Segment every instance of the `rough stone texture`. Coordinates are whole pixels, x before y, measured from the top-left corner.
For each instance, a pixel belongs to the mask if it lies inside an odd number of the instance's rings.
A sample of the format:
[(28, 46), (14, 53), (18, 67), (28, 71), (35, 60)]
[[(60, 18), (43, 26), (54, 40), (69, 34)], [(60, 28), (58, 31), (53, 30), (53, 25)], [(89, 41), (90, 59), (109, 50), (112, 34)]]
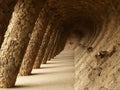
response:
[(69, 32), (70, 31), (63, 31), (61, 37), (56, 46), (57, 46), (55, 52), (53, 56), (55, 56), (59, 54), (63, 49), (64, 51), (64, 49), (67, 39)]
[(54, 58), (55, 56), (55, 52), (58, 45), (59, 41), (62, 36), (62, 32), (64, 31), (61, 31), (58, 36), (55, 43), (53, 50), (51, 54), (50, 58)]
[(63, 34), (62, 35), (63, 31), (61, 31), (56, 41), (53, 52), (52, 53), (51, 58), (54, 58), (56, 55), (56, 51), (58, 47), (60, 39), (61, 39)]
[(40, 13), (40, 14), (37, 20), (31, 36), (28, 47), (27, 48), (26, 52), (24, 56), (22, 64), (20, 70), (19, 74), (22, 75), (27, 75), (31, 74), (32, 69), (34, 64), (35, 59), (39, 50), (40, 46), (42, 42), (43, 37), (47, 27), (48, 23), (48, 18), (46, 14), (47, 14), (45, 10), (43, 9)]
[[(120, 53), (120, 4), (120, 0), (47, 0), (48, 2), (47, 3), (49, 8), (49, 13), (53, 12), (55, 13), (50, 15), (54, 17), (52, 18), (56, 18), (55, 22), (50, 19), (50, 21), (54, 22), (54, 24), (51, 29), (50, 30), (54, 29), (55, 25), (56, 22), (60, 21), (56, 19), (60, 19), (62, 23), (61, 27), (64, 29), (60, 36), (57, 40), (53, 49), (52, 55), (51, 56), (53, 57), (59, 54), (64, 48), (64, 45), (66, 50), (70, 49), (74, 50), (74, 55), (75, 55), (74, 59), (75, 65), (75, 90), (119, 90), (120, 88), (120, 79), (119, 75), (120, 69), (119, 65)], [(50, 34), (46, 34), (43, 41), (38, 54), (37, 65), (34, 66), (40, 67), (40, 65), (43, 59), (43, 56), (47, 47), (48, 42), (50, 37)], [(9, 53), (9, 49), (5, 49), (4, 52), (2, 52), (1, 56), (3, 56), (7, 53)], [(27, 33), (24, 31), (25, 33), (20, 34), (21, 36)], [(12, 43), (14, 47), (15, 42), (12, 42)], [(8, 69), (13, 70), (15, 69), (7, 68)], [(7, 59), (3, 62), (6, 63)], [(15, 23), (19, 23), (17, 22), (15, 21)], [(14, 31), (16, 30), (12, 30), (10, 31)], [(13, 35), (16, 33), (12, 33)], [(19, 49), (15, 51), (17, 51), (20, 49), (16, 48)], [(34, 10), (31, 11), (34, 12)], [(11, 56), (10, 59), (11, 61)]]
[[(120, 39), (120, 21), (119, 23), (120, 18), (119, 15), (115, 14), (112, 14), (104, 21), (103, 26), (101, 29), (101, 33), (97, 37), (92, 37), (97, 39), (91, 44), (88, 41), (90, 39), (85, 39), (86, 43), (88, 42), (88, 45), (94, 47), (92, 52), (87, 52), (87, 51), (86, 47), (84, 47), (78, 46), (75, 51), (75, 68), (76, 72), (75, 74), (76, 78), (75, 82), (75, 90), (119, 90), (120, 88), (119, 82), (120, 84), (119, 66), (120, 66), (119, 63), (120, 55), (119, 57), (120, 51), (120, 45), (119, 47)], [(116, 50), (112, 55), (112, 56), (105, 58), (107, 57), (99, 58), (99, 59), (94, 56), (101, 51), (101, 50), (111, 52), (113, 49), (114, 46), (116, 49)], [(82, 40), (81, 41), (82, 43)]]
[(51, 35), (50, 38), (50, 39), (46, 48), (42, 62), (44, 64), (48, 63), (47, 62), (47, 59), (50, 52), (50, 50), (52, 47), (52, 46), (54, 43), (55, 36), (58, 31), (59, 30), (54, 29), (54, 30)]
[[(29, 42), (29, 44), (27, 48), (26, 53), (23, 60), (21, 69), (20, 70), (20, 75), (30, 75), (35, 61), (36, 57), (41, 45), (43, 37), (47, 27), (48, 23), (49, 21), (50, 23), (51, 17), (52, 17), (54, 16), (56, 9), (52, 10), (50, 9), (54, 8), (54, 4), (52, 7), (49, 2), (49, 1), (46, 0), (46, 2), (41, 12), (40, 13), (40, 14), (37, 20), (36, 24), (34, 28), (34, 31), (32, 33), (31, 38)], [(53, 2), (57, 2), (54, 0), (52, 2), (51, 0), (51, 4)]]
[(13, 13), (12, 18), (8, 27), (8, 29), (5, 35), (5, 38), (1, 48), (0, 56), (0, 87), (13, 87), (15, 84), (16, 78), (19, 71), (19, 70), (23, 57), (24, 54), (29, 40), (29, 34), (31, 33), (34, 26), (34, 24), (37, 18), (38, 14), (40, 10), (41, 5), (39, 0), (33, 1), (35, 0), (19, 0), (16, 5)]
[(4, 35), (7, 29), (7, 27), (9, 23), (9, 21), (11, 18), (12, 13), (14, 9), (15, 3), (16, 5), (17, 0), (0, 0), (0, 48), (1, 46), (1, 45), (4, 39)]
[(39, 50), (35, 61), (34, 64), (33, 68), (40, 68), (41, 62), (42, 64), (42, 59), (43, 59), (46, 48), (48, 43), (50, 39), (51, 33), (53, 32), (53, 28), (52, 23), (54, 22), (50, 22), (47, 27), (47, 29), (45, 33), (43, 38), (42, 43)]
[(54, 50), (54, 48), (56, 44), (56, 42), (62, 31), (61, 29), (58, 29), (58, 32), (57, 32), (52, 46), (51, 47), (49, 54), (47, 58), (47, 60), (50, 60), (52, 58), (52, 54)]

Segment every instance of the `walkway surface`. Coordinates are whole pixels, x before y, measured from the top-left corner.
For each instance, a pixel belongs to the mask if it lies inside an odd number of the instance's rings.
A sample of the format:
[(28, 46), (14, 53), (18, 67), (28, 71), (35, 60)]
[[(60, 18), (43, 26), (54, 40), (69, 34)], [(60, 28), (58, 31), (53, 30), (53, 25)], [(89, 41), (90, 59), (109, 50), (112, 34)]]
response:
[(71, 51), (64, 51), (62, 52), (57, 56), (46, 64), (43, 64), (41, 67), (41, 69), (37, 69), (32, 71), (32, 75), (28, 76), (18, 77), (16, 84), (16, 87), (9, 89), (0, 89), (1, 90), (74, 90), (74, 67), (73, 52)]

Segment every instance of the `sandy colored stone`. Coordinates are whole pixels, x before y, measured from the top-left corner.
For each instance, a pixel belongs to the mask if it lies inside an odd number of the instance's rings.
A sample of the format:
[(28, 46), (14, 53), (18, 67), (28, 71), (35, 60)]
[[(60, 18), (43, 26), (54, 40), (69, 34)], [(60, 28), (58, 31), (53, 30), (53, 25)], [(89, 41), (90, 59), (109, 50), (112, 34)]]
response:
[[(34, 25), (35, 22), (38, 16), (39, 10), (40, 10), (39, 6), (39, 2), (37, 1), (29, 0), (31, 1), (25, 0), (19, 0), (15, 6), (15, 9), (13, 13), (12, 18), (8, 27), (7, 32), (6, 32), (4, 41), (1, 48), (0, 57), (0, 87), (5, 88), (12, 87), (16, 84), (15, 83), (19, 70), (24, 54), (28, 44), (29, 39), (28, 34), (32, 32)], [(30, 8), (34, 8), (36, 11), (36, 13), (30, 13)], [(16, 22), (20, 22), (25, 21), (23, 25)], [(21, 4), (25, 4), (25, 6), (21, 8), (20, 6)], [(22, 19), (19, 18), (19, 16), (23, 16), (25, 13), (25, 17), (22, 17)]]
[(54, 26), (50, 26), (53, 24), (49, 23), (51, 24), (48, 24), (47, 29), (44, 35), (41, 46), (40, 47), (35, 61), (34, 64), (33, 68), (40, 68), (40, 66), (42, 62), (46, 48), (50, 39), (51, 33), (53, 32), (53, 28), (52, 27)]
[(40, 13), (38, 18), (36, 22), (31, 36), (29, 37), (31, 37), (29, 43), (25, 54), (23, 60), (19, 73), (19, 75), (25, 76), (26, 75), (30, 75), (32, 70), (32, 68), (34, 64), (35, 59), (37, 55), (39, 49), (41, 45), (44, 34), (46, 30), (48, 24), (48, 20), (49, 18), (44, 16), (46, 16), (46, 13), (44, 9), (40, 12)]

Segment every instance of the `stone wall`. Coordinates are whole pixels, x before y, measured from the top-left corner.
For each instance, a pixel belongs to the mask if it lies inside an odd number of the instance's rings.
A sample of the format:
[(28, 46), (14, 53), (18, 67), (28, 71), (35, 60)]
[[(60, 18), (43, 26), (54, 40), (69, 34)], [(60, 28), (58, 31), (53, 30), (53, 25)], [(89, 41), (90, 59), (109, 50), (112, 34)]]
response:
[(96, 35), (93, 35), (93, 36), (90, 42), (89, 40), (91, 39), (84, 39), (85, 37), (80, 41), (80, 44), (83, 40), (85, 43), (84, 45), (87, 47), (84, 47), (80, 45), (75, 49), (75, 86), (75, 90), (119, 90), (120, 88), (120, 50), (120, 21), (119, 23), (120, 18), (119, 15), (115, 14), (111, 14), (108, 18), (106, 18), (103, 22), (102, 28), (96, 30), (99, 30), (95, 32), (99, 32), (100, 29), (100, 33)]

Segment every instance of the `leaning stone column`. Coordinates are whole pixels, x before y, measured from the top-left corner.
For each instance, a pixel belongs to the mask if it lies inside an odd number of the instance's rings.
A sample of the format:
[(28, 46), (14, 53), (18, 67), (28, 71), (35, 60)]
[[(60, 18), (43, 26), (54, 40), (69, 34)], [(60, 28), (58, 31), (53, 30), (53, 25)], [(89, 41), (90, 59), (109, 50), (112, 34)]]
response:
[(50, 57), (50, 58), (54, 58), (55, 57), (55, 53), (58, 46), (59, 42), (62, 37), (62, 35), (63, 31), (61, 31), (59, 36), (58, 37), (54, 46), (54, 48), (51, 56)]
[(1, 48), (0, 56), (0, 87), (8, 88), (9, 87), (13, 87), (15, 84), (16, 79), (18, 74), (21, 63), (26, 49), (29, 41), (29, 35), (32, 31), (36, 20), (38, 16), (38, 14), (43, 5), (43, 2), (39, 2), (42, 0), (19, 0), (16, 5), (13, 13), (12, 18), (8, 27), (8, 29), (5, 35), (5, 38)]
[(51, 34), (53, 31), (53, 27), (52, 29), (53, 25), (52, 27), (53, 24), (49, 24), (51, 25), (48, 25), (46, 32), (43, 38), (43, 40), (38, 53), (35, 61), (34, 64), (33, 68), (40, 68), (41, 63), (46, 49), (48, 43), (50, 39)]
[(29, 42), (29, 44), (27, 48), (26, 53), (23, 60), (20, 70), (19, 75), (22, 75), (23, 76), (31, 74), (32, 69), (34, 64), (35, 59), (39, 50), (40, 46), (42, 42), (43, 37), (47, 27), (48, 23), (48, 19), (50, 19), (45, 15), (47, 14), (44, 8), (40, 13), (40, 14), (36, 22), (34, 29), (32, 33), (31, 38)]
[(50, 40), (45, 51), (44, 56), (42, 62), (44, 64), (46, 64), (48, 56), (50, 52), (50, 48), (51, 49), (53, 44), (54, 44), (55, 35), (57, 34), (58, 30), (54, 29), (54, 32), (53, 30), (51, 37), (50, 35)]
[(51, 47), (49, 54), (47, 58), (47, 60), (50, 60), (52, 55), (52, 53), (54, 49), (55, 45), (59, 35), (61, 34), (61, 30), (59, 28), (58, 30), (55, 37), (53, 44)]
[(60, 39), (61, 40), (59, 40), (54, 53), (53, 56), (55, 56), (59, 54), (64, 48), (67, 38), (67, 32), (63, 31), (62, 35)]
[(4, 35), (7, 29), (7, 27), (9, 23), (9, 21), (11, 18), (12, 13), (14, 9), (15, 3), (16, 5), (17, 0), (0, 0), (0, 48), (1, 46), (1, 45), (4, 39)]
[[(60, 40), (61, 41), (56, 49), (55, 56), (57, 55), (64, 49), (66, 41), (67, 41), (67, 37), (65, 35), (64, 39)], [(63, 41), (62, 42), (62, 40), (63, 40)]]

